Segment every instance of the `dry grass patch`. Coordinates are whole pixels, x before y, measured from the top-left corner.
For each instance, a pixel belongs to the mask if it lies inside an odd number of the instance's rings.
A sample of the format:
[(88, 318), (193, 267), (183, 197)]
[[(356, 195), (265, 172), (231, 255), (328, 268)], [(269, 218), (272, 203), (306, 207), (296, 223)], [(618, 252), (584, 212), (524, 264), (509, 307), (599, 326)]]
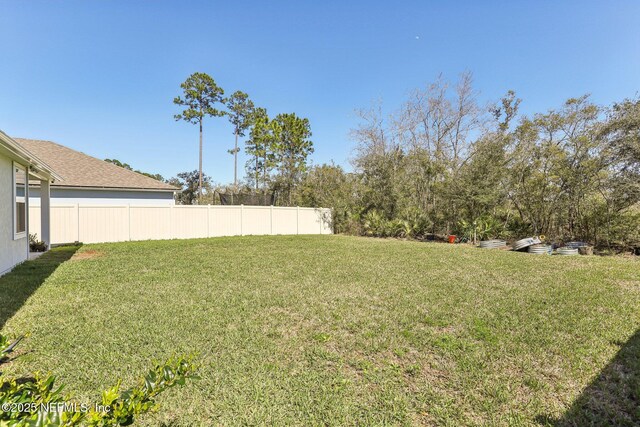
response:
[(104, 256), (104, 253), (101, 251), (90, 249), (86, 249), (82, 250), (81, 248), (81, 250), (77, 252), (71, 257), (71, 261), (80, 261), (85, 260), (92, 259)]

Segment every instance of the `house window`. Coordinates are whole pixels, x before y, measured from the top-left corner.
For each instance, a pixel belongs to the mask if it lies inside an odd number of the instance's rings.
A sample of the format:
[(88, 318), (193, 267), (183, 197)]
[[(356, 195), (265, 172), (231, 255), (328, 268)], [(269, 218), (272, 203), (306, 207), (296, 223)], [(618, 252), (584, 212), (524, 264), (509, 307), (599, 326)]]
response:
[(27, 191), (27, 177), (26, 168), (21, 165), (14, 163), (14, 238), (17, 239), (22, 238), (26, 236), (27, 212), (27, 205), (26, 201)]

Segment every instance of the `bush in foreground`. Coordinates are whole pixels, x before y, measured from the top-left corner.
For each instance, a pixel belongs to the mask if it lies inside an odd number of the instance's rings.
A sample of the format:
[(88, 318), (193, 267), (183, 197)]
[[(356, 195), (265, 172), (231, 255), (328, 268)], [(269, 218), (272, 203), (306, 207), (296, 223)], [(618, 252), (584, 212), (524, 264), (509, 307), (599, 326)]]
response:
[[(129, 425), (134, 422), (135, 417), (158, 408), (155, 398), (164, 391), (177, 385), (184, 385), (187, 379), (195, 377), (196, 367), (193, 362), (193, 357), (172, 357), (163, 363), (154, 363), (152, 369), (132, 388), (121, 390), (121, 380), (111, 388), (102, 392), (100, 401), (90, 404), (75, 402), (67, 395), (63, 394), (64, 385), (56, 385), (55, 376), (36, 373), (31, 378), (11, 378), (3, 376), (0, 371), (0, 426), (112, 426)], [(4, 336), (0, 335), (0, 364), (7, 360), (7, 356), (15, 347), (22, 337), (12, 343)]]

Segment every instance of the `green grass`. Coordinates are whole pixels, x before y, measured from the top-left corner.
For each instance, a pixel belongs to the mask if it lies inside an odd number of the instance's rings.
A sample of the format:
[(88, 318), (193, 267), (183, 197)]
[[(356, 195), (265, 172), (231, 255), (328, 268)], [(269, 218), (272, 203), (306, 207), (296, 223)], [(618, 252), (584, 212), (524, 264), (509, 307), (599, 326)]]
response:
[(632, 424), (639, 423), (640, 369), (640, 261), (621, 257), (553, 257), (477, 249), (464, 246), (336, 236), (276, 236), (86, 245), (51, 273), (51, 265), (66, 260), (77, 248), (58, 248), (0, 279), (0, 325), (4, 333), (32, 332), (22, 347), (24, 354), (6, 366), (5, 374), (23, 375), (33, 370), (53, 372), (79, 400), (90, 399), (121, 376), (126, 386), (143, 373), (151, 359), (163, 359), (175, 353), (200, 353), (200, 379), (160, 397), (161, 411), (143, 418), (143, 424), (206, 425), (268, 424), (283, 425), (535, 425)]

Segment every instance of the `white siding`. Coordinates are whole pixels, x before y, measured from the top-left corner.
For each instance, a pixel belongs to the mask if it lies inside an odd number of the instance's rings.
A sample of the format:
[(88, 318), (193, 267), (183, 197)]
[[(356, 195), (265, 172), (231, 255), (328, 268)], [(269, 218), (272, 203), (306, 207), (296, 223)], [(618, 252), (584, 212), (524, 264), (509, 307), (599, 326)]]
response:
[[(51, 205), (54, 206), (77, 204), (84, 206), (93, 205), (132, 205), (169, 206), (175, 204), (172, 192), (140, 191), (111, 190), (89, 189), (79, 189), (57, 188), (53, 185), (50, 192), (51, 196)], [(35, 187), (30, 190), (30, 204), (33, 206), (40, 206), (40, 201), (39, 188)]]
[(27, 259), (28, 255), (28, 238), (26, 237), (14, 241), (13, 224), (14, 207), (13, 192), (13, 164), (12, 160), (0, 154), (0, 275), (11, 269), (15, 265)]

